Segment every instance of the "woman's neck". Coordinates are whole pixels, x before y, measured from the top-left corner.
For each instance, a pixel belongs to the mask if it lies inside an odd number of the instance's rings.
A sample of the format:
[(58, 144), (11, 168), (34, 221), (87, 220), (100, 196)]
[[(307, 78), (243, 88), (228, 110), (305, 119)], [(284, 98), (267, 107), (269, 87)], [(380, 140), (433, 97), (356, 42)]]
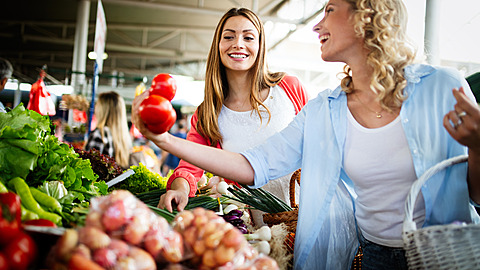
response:
[(250, 102), (250, 93), (253, 79), (249, 72), (245, 72), (227, 71), (226, 74), (229, 89), (228, 94), (224, 102), (224, 105), (233, 110), (238, 111), (247, 111), (252, 109)]
[(352, 82), (354, 87), (356, 91), (364, 91), (371, 92), (371, 80), (373, 72), (373, 69), (369, 66), (367, 65), (366, 58), (366, 54), (364, 57), (358, 58), (354, 61), (352, 63), (348, 63), (352, 73)]

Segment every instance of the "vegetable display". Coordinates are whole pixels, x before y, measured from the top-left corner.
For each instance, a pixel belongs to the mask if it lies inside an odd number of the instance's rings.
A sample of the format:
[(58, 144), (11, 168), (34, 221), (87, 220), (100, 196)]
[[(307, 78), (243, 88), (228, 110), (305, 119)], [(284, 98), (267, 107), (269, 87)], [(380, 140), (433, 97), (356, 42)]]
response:
[[(162, 177), (161, 175), (150, 170), (144, 165), (141, 162), (138, 166), (136, 165), (130, 167), (135, 173), (130, 176), (121, 182), (111, 187), (110, 190), (118, 189), (122, 189), (127, 190), (134, 194), (138, 194), (153, 191), (165, 189), (168, 178), (166, 177)], [(158, 205), (158, 200), (161, 194), (158, 194), (156, 207), (157, 203)]]
[[(62, 217), (54, 213), (50, 212), (44, 210), (33, 196), (28, 186), (24, 180), (19, 177), (16, 177), (9, 181), (9, 185), (13, 188), (20, 197), (23, 205), (27, 209), (37, 214), (41, 218), (49, 220), (53, 222), (58, 225), (62, 225), (61, 224)], [(45, 197), (40, 198), (44, 202), (51, 199), (56, 200), (52, 198), (45, 194)]]
[(143, 100), (139, 107), (139, 114), (146, 127), (152, 132), (158, 134), (168, 131), (174, 124), (176, 120), (176, 113), (170, 102), (176, 94), (176, 84), (174, 79), (168, 74), (158, 74), (153, 80), (149, 92), (149, 96)]
[(81, 159), (72, 147), (59, 141), (52, 133), (49, 118), (30, 110), (26, 110), (21, 103), (8, 113), (0, 114), (0, 173), (5, 181), (18, 177), (24, 179), (29, 186), (37, 187), (47, 181), (58, 180), (62, 181), (68, 190), (74, 190), (94, 196), (103, 195), (107, 193), (107, 187), (104, 181), (97, 181), (98, 176), (93, 171), (89, 160)]
[[(51, 123), (48, 117), (26, 109), (22, 103), (9, 112), (0, 114), (0, 181), (3, 187), (15, 192), (22, 198), (21, 215), (22, 221), (41, 218), (49, 220), (60, 226), (70, 226), (82, 223), (82, 208), (88, 207), (89, 198), (107, 194), (107, 186), (103, 180), (98, 180), (98, 177), (93, 170), (89, 160), (80, 158), (73, 148), (67, 144), (60, 142), (53, 133)], [(56, 184), (49, 185), (50, 181)]]
[(103, 155), (100, 151), (94, 148), (88, 151), (74, 147), (74, 151), (78, 154), (80, 158), (90, 161), (91, 167), (94, 172), (98, 177), (98, 178), (103, 180), (103, 181), (107, 182), (119, 175), (122, 174), (123, 170), (116, 162), (114, 158), (107, 155)]
[(258, 253), (247, 241), (243, 234), (212, 211), (200, 207), (192, 210), (186, 210), (177, 214), (171, 226), (164, 218), (155, 214), (142, 202), (129, 192), (124, 190), (116, 190), (108, 195), (92, 199), (88, 216), (84, 227), (80, 227), (75, 230), (69, 229), (65, 232), (50, 251), (48, 265), (49, 269), (62, 269), (68, 267), (74, 269), (164, 269), (174, 265), (183, 269), (216, 269), (220, 267), (227, 269), (278, 269), (278, 265), (272, 258)]

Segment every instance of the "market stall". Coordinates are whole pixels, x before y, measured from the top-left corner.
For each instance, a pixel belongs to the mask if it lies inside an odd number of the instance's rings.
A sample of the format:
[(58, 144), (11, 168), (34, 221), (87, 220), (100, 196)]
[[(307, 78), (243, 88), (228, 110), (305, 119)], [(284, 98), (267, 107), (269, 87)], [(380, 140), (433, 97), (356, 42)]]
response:
[[(246, 204), (253, 196), (259, 196), (263, 200), (268, 200), (271, 207), (284, 207), (269, 192), (229, 186), (221, 181), (214, 189), (222, 192), (215, 192), (209, 187), (200, 188), (197, 196), (192, 198), (184, 211), (171, 213), (156, 207), (160, 196), (165, 190), (166, 178), (148, 169), (142, 164), (123, 171), (111, 157), (103, 155), (94, 150), (86, 151), (60, 141), (55, 135), (50, 118), (19, 105), (8, 113), (0, 114), (0, 190), (2, 198), (10, 196), (16, 204), (0, 199), (2, 224), (9, 224), (10, 231), (0, 229), (1, 247), (0, 262), (21, 269), (35, 269), (39, 268), (58, 269), (164, 269), (266, 269), (287, 268), (289, 260), (293, 255), (285, 249), (284, 240), (288, 232), (285, 225), (258, 228), (254, 227), (249, 216), (249, 209), (257, 206)], [(22, 241), (30, 243), (30, 250), (13, 249), (11, 245), (19, 245)], [(15, 250), (21, 255), (13, 256), (11, 250)], [(204, 177), (208, 181), (211, 175), (207, 173)]]

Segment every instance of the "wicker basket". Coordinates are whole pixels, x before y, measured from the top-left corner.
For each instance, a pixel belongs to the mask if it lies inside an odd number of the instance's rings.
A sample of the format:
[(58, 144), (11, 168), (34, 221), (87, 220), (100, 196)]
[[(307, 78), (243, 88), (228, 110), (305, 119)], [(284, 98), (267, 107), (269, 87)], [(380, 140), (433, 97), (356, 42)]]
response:
[(480, 225), (473, 224), (465, 225), (452, 224), (444, 225), (437, 225), (419, 229), (417, 231), (415, 222), (413, 222), (413, 210), (415, 203), (417, 197), (423, 184), (434, 174), (450, 166), (467, 161), (468, 156), (458, 156), (439, 163), (428, 170), (413, 184), (405, 204), (405, 217), (403, 227), (403, 240), (409, 269), (480, 269)]
[(292, 175), (290, 182), (290, 204), (293, 209), (292, 211), (288, 211), (276, 213), (265, 213), (263, 216), (263, 221), (270, 227), (277, 224), (284, 223), (287, 225), (289, 233), (295, 233), (298, 217), (298, 206), (295, 202), (295, 180), (299, 185), (300, 183), (301, 169), (297, 169)]

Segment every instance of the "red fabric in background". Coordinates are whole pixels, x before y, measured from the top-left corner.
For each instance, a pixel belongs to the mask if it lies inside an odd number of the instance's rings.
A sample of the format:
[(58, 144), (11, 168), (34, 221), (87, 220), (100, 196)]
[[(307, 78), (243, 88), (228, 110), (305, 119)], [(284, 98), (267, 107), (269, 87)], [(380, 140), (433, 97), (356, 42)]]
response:
[(52, 116), (56, 114), (55, 105), (49, 93), (46, 89), (46, 87), (42, 77), (33, 84), (30, 91), (30, 95), (29, 102), (27, 106), (27, 109), (35, 111), (43, 115), (48, 115)]

